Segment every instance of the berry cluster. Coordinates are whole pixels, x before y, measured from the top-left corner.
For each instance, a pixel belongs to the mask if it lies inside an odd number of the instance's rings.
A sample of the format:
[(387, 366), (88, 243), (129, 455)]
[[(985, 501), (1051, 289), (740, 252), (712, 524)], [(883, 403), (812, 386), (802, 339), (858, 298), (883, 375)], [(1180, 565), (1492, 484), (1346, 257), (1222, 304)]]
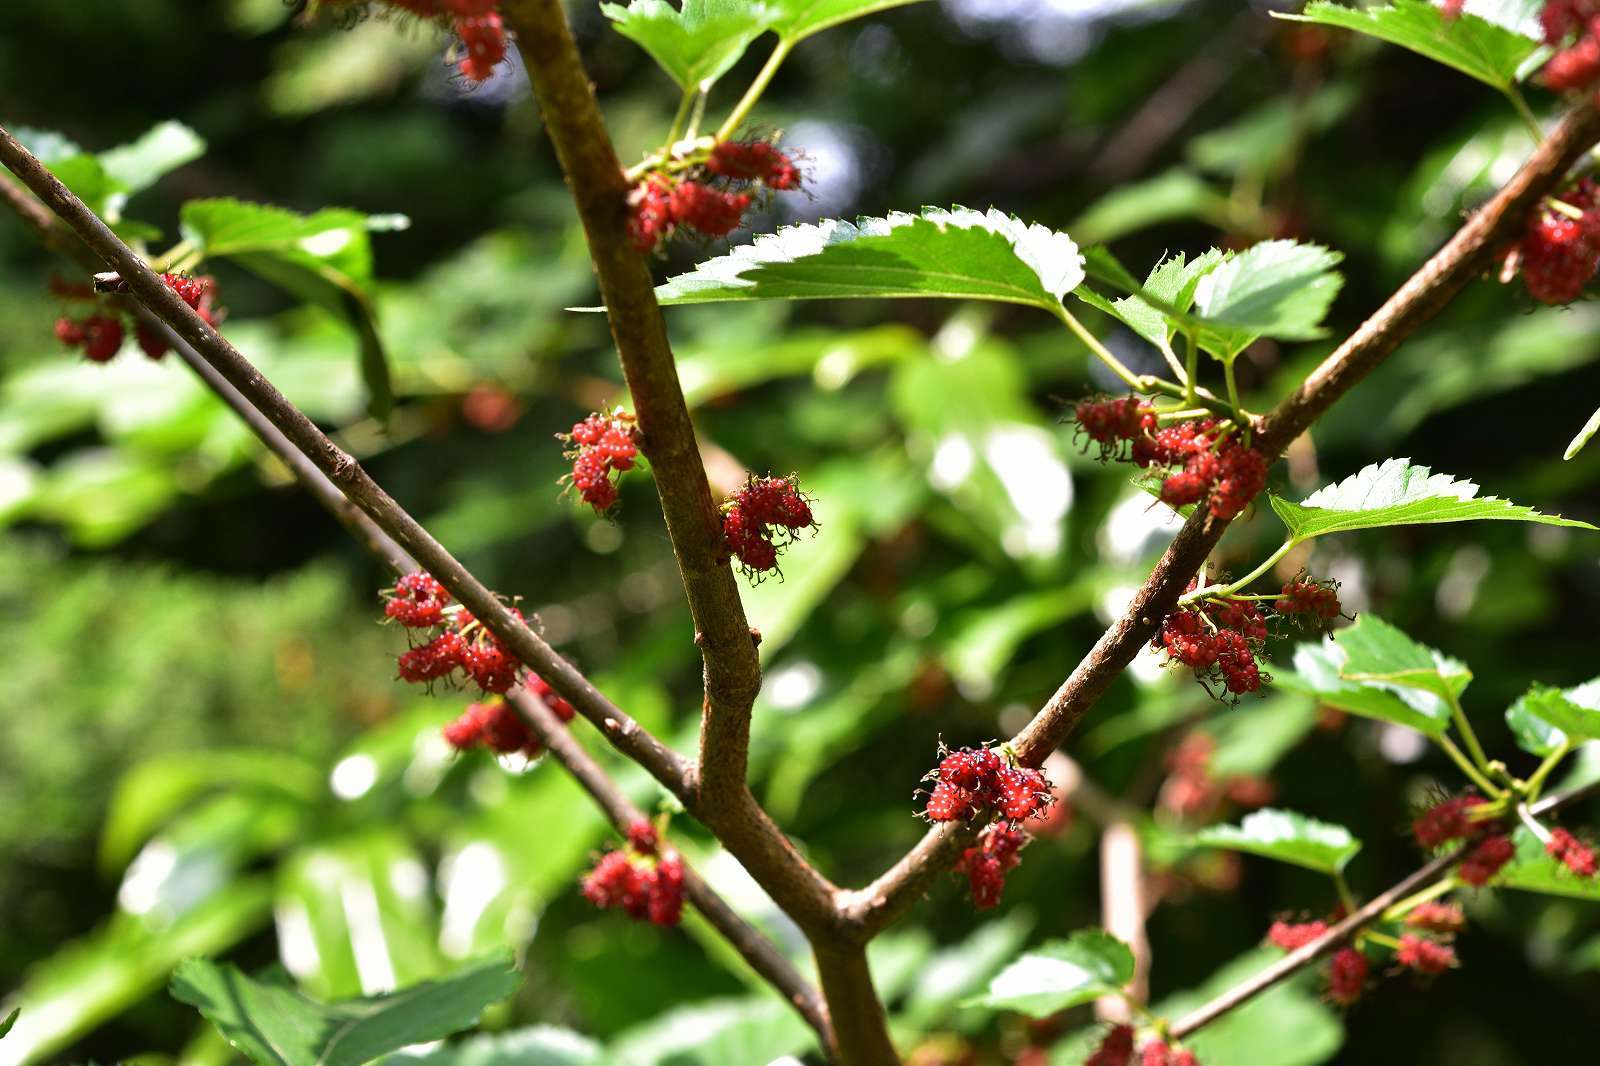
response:
[(942, 752), (940, 764), (923, 779), (936, 782), (926, 802), (925, 815), (931, 821), (968, 821), (979, 815), (995, 815), (1015, 823), (1042, 816), (1053, 801), (1050, 783), (1039, 770), (1012, 765), (1001, 752), (984, 747)]
[(1231, 424), (1211, 419), (1186, 421), (1160, 428), (1155, 410), (1131, 396), (1120, 399), (1083, 401), (1074, 410), (1080, 430), (1100, 448), (1102, 458), (1122, 457), (1122, 443), (1130, 443), (1127, 458), (1141, 468), (1166, 470), (1159, 494), (1162, 501), (1175, 509), (1207, 501), (1211, 515), (1228, 520), (1236, 517), (1265, 486), (1268, 464), (1262, 453), (1240, 441)]
[[(432, 576), (419, 572), (404, 576), (391, 588), (383, 591), (386, 617), (414, 630), (441, 629), (435, 636), (401, 654), (397, 660), (399, 678), (410, 683), (428, 683), (449, 677), (459, 668), (485, 692), (504, 694), (515, 683), (520, 664), (498, 638), (462, 607), (449, 605), (449, 595)], [(512, 607), (511, 614), (520, 619), (522, 614)]]
[(652, 172), (637, 183), (630, 194), (629, 234), (636, 249), (648, 254), (682, 228), (710, 238), (723, 237), (736, 230), (754, 199), (753, 188), (784, 192), (800, 187), (801, 175), (794, 159), (767, 141), (744, 142), (722, 142), (713, 146), (704, 158), (676, 176), (660, 171)]
[(1457, 867), (1456, 876), (1462, 883), (1481, 887), (1490, 882), (1515, 855), (1515, 847), (1501, 824), (1491, 819), (1474, 818), (1472, 811), (1487, 801), (1469, 793), (1439, 800), (1415, 818), (1412, 827), (1413, 835), (1422, 848), (1432, 851), (1459, 840), (1473, 844)]
[(390, 6), (425, 19), (452, 26), (465, 54), (458, 62), (458, 72), (470, 82), (483, 82), (491, 77), (495, 66), (505, 58), (508, 50), (508, 43), (501, 15), (498, 11), (500, 0), (385, 0)]
[(1166, 651), (1169, 660), (1190, 668), (1202, 685), (1210, 692), (1214, 683), (1220, 683), (1224, 692), (1232, 697), (1258, 691), (1264, 680), (1254, 655), (1266, 638), (1266, 621), (1259, 608), (1249, 602), (1218, 605), (1207, 602), (1199, 608), (1182, 607), (1169, 614), (1151, 643), (1152, 648)]
[(1192, 1050), (1181, 1048), (1175, 1048), (1160, 1040), (1152, 1040), (1141, 1047), (1139, 1066), (1200, 1066), (1198, 1058)]
[(1594, 878), (1597, 873), (1597, 860), (1595, 851), (1567, 830), (1558, 828), (1552, 831), (1550, 839), (1546, 844), (1547, 853), (1563, 864), (1576, 875), (1583, 878)]
[(1328, 623), (1342, 615), (1342, 608), (1337, 592), (1337, 585), (1329, 581), (1316, 581), (1300, 576), (1283, 585), (1279, 598), (1274, 603), (1274, 610), (1278, 615), (1323, 623)]
[(1479, 887), (1488, 884), (1515, 855), (1515, 846), (1508, 836), (1498, 834), (1485, 837), (1472, 848), (1459, 863), (1456, 872), (1456, 878), (1466, 884)]
[(1547, 0), (1539, 16), (1546, 43), (1556, 50), (1543, 68), (1543, 79), (1548, 87), (1559, 92), (1587, 90), (1600, 80), (1600, 4), (1593, 0)]
[(570, 446), (564, 455), (574, 463), (570, 481), (583, 500), (601, 513), (609, 511), (618, 500), (617, 485), (610, 475), (632, 469), (638, 455), (637, 431), (633, 417), (619, 409), (610, 415), (592, 414), (572, 427), (570, 433), (558, 436)]
[[(1338, 1005), (1349, 1006), (1361, 997), (1369, 972), (1369, 964), (1365, 955), (1357, 948), (1345, 947), (1333, 955), (1326, 972), (1329, 999)], [(1266, 937), (1268, 942), (1286, 952), (1292, 952), (1322, 938), (1330, 929), (1329, 923), (1321, 920), (1293, 923), (1280, 920), (1273, 922)]]
[(997, 821), (986, 827), (980, 835), (978, 844), (965, 850), (955, 868), (956, 872), (967, 875), (973, 905), (978, 909), (991, 909), (999, 904), (1007, 874), (1018, 865), (1020, 849), (1029, 841), (1029, 836), (1009, 822)]
[(1552, 305), (1566, 304), (1576, 299), (1600, 267), (1600, 186), (1588, 179), (1583, 179), (1560, 195), (1559, 202), (1546, 201), (1529, 219), (1521, 240), (1512, 253), (1520, 268), (1529, 295), (1539, 302)]
[(1404, 934), (1393, 958), (1403, 967), (1428, 976), (1436, 976), (1457, 965), (1457, 957), (1453, 948), (1439, 942), (1411, 934)]
[(684, 886), (684, 871), (681, 859), (674, 850), (660, 848), (656, 831), (649, 822), (641, 820), (629, 825), (627, 847), (604, 853), (581, 882), (582, 895), (597, 907), (622, 909), (635, 919), (668, 927), (677, 925), (681, 916)]
[[(121, 350), (127, 334), (127, 326), (120, 310), (101, 305), (92, 314), (76, 319), (64, 315), (55, 322), (54, 331), (58, 340), (68, 347), (81, 348), (86, 358), (99, 363), (109, 362)], [(207, 324), (215, 325), (219, 318), (213, 307), (215, 284), (210, 277), (196, 277), (166, 272), (160, 276)], [(141, 350), (151, 359), (160, 360), (169, 352), (169, 346), (160, 334), (141, 323), (134, 322), (134, 333)], [(77, 301), (97, 301), (97, 295), (88, 286), (73, 286), (52, 280), (51, 292), (60, 298)]]
[[(443, 738), (459, 752), (483, 747), (500, 755), (519, 752), (530, 761), (542, 754), (543, 744), (512, 706), (498, 698), (469, 705), (463, 714), (443, 727)], [(548, 684), (536, 675), (529, 673), (526, 677), (526, 687), (565, 723), (575, 718), (575, 710), (569, 702), (555, 694)]]
[(1463, 930), (1466, 925), (1466, 918), (1462, 909), (1454, 904), (1430, 901), (1418, 905), (1407, 914), (1404, 920), (1406, 926), (1441, 935), (1452, 935)]
[(776, 570), (778, 554), (798, 537), (799, 531), (816, 526), (810, 498), (799, 490), (796, 477), (792, 475), (786, 478), (753, 476), (724, 502), (722, 509), (723, 549), (728, 556), (738, 558), (746, 575), (753, 578), (762, 573)]
[[(1135, 1066), (1135, 1030), (1128, 1024), (1119, 1024), (1111, 1027), (1085, 1062), (1085, 1066)], [(1200, 1066), (1198, 1058), (1191, 1050), (1174, 1047), (1164, 1040), (1157, 1038), (1149, 1041), (1140, 1048), (1137, 1055), (1137, 1066)]]

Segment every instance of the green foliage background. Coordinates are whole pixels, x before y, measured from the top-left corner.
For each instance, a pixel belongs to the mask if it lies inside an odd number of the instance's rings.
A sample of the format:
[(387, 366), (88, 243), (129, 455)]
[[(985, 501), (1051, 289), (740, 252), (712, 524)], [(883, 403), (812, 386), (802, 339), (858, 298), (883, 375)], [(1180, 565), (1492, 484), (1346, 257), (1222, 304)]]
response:
[[(496, 1023), (552, 1022), (627, 1047), (671, 1044), (637, 1028), (676, 1006), (763, 993), (699, 927), (664, 935), (588, 909), (571, 887), (604, 827), (552, 767), (511, 779), (486, 761), (445, 759), (432, 735), (464, 697), (423, 698), (390, 680), (402, 636), (373, 624), (380, 574), (174, 364), (77, 365), (55, 347), (43, 278), (60, 265), (0, 220), (0, 636), (8, 681), (0, 777), (0, 987), (52, 992), (71, 1019), (45, 1058), (225, 1060), (226, 1051), (162, 991), (173, 942), (185, 953), (229, 951), (250, 970), (280, 957), (314, 995), (355, 995), (364, 985), (349, 886), (371, 887), (393, 974), (417, 981), (471, 952), (526, 945), (525, 985)], [(559, 496), (557, 432), (620, 388), (602, 319), (563, 311), (593, 299), (580, 235), (532, 104), (516, 80), (461, 94), (446, 75), (435, 36), (379, 21), (298, 26), (280, 0), (20, 2), (0, 7), (0, 115), (102, 150), (175, 118), (204, 135), (210, 150), (128, 207), (175, 239), (178, 204), (203, 195), (409, 215), (408, 231), (376, 235), (379, 317), (400, 401), (387, 427), (367, 419), (351, 334), (225, 263), (218, 267), (230, 336), (492, 586), (525, 597), (553, 641), (643, 721), (687, 743), (698, 705), (690, 632), (647, 477), (627, 478), (620, 521), (599, 522)], [(860, 884), (918, 837), (910, 795), (941, 737), (958, 745), (1009, 734), (1063, 677), (1161, 546), (1152, 511), (1124, 474), (1077, 454), (1062, 400), (1109, 387), (1076, 344), (1027, 309), (901, 302), (673, 309), (669, 323), (703, 435), (751, 469), (797, 472), (820, 500), (822, 530), (747, 598), (770, 669), (753, 741), (759, 795), (837, 881)], [(915, 5), (822, 34), (800, 46), (756, 117), (811, 153), (816, 199), (784, 198), (757, 225), (955, 202), (1007, 211), (1112, 246), (1138, 272), (1163, 254), (1292, 233), (1343, 251), (1346, 283), (1329, 318), (1337, 339), (1377, 305), (1527, 151), (1517, 117), (1495, 93), (1405, 52), (1277, 24), (1234, 2), (1146, 0), (1069, 17), (1040, 4), (1008, 21), (978, 2)], [(1544, 510), (1600, 521), (1600, 448), (1558, 459), (1600, 397), (1600, 314), (1590, 302), (1552, 311), (1486, 279), (1338, 407), (1273, 482), (1292, 497), (1398, 454)], [(1600, 582), (1593, 544), (1566, 530), (1491, 524), (1369, 532), (1316, 543), (1312, 569), (1346, 580), (1346, 599), (1473, 666), (1468, 705), (1492, 749), (1512, 751), (1499, 714), (1534, 680), (1567, 687), (1594, 676)], [(1406, 761), (1406, 745), (1368, 722), (1316, 732), (1310, 702), (1287, 693), (1225, 712), (1173, 677), (1120, 681), (1069, 745), (1094, 780), (1143, 807), (1155, 796), (1168, 748), (1195, 722), (1216, 734), (1224, 764), (1274, 777), (1280, 805), (1348, 826), (1366, 843), (1348, 876), (1376, 892), (1419, 861), (1397, 830), (1448, 763)], [(1600, 926), (1591, 903), (1485, 892), (1460, 950), (1468, 965), (1425, 991), (1399, 980), (1349, 1015), (1340, 1062), (1583, 1063), (1594, 1044)], [(1085, 1021), (1076, 1015), (1046, 1032), (962, 1002), (1022, 949), (1098, 920), (1094, 835), (1082, 825), (1031, 847), (998, 913), (975, 916), (952, 879), (881, 945), (878, 964), (901, 1036), (998, 1062)], [(1155, 999), (1187, 995), (1255, 943), (1272, 915), (1328, 907), (1327, 885), (1309, 873), (1245, 858), (1236, 887), (1185, 859), (1152, 923)], [(586, 0), (569, 5), (625, 159), (646, 147), (677, 103), (669, 81)], [(1339, 1021), (1315, 1003), (1315, 985), (1260, 1010), (1206, 1061), (1333, 1061)], [(1331, 347), (1258, 345), (1240, 364), (1251, 404), (1268, 405)], [(791, 946), (799, 940), (691, 829), (685, 847)], [(1231, 534), (1223, 554), (1238, 572), (1276, 542), (1265, 514)], [(151, 835), (183, 877), (123, 874)], [(1169, 136), (1132, 121), (1175, 78)], [(787, 1017), (760, 1004), (770, 1048), (804, 1049)], [(166, 768), (118, 798), (118, 776), (161, 756)], [(679, 273), (719, 249), (676, 246), (661, 271)], [(166, 809), (149, 781), (204, 777)], [(760, 56), (746, 56), (719, 92), (734, 94)], [(1130, 361), (1149, 353), (1094, 319)], [(955, 478), (948, 463), (963, 440), (973, 470)]]

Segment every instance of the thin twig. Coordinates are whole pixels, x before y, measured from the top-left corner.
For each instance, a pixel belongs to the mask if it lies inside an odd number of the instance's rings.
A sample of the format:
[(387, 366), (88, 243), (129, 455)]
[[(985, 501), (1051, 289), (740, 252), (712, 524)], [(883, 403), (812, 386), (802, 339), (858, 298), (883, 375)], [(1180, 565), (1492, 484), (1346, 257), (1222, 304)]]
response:
[[(1187, 1015), (1172, 1025), (1169, 1031), (1173, 1039), (1182, 1039), (1284, 980), (1337, 948), (1367, 925), (1379, 919), (1389, 907), (1425, 886), (1451, 867), (1470, 848), (1469, 844), (1437, 857), (1342, 920), (1321, 937), (1298, 949)], [(1600, 781), (1561, 795), (1550, 797), (1533, 806), (1536, 814), (1550, 813), (1600, 793)]]
[[(400, 575), (419, 568), (413, 557), (361, 510), (281, 432), (190, 345), (141, 305), (134, 305), (141, 324), (164, 338), (177, 356), (248, 426), (309, 494), (328, 511), (374, 556)], [(826, 1011), (819, 995), (768, 939), (742, 918), (686, 863), (684, 885), (687, 899), (762, 978), (773, 985), (815, 1031), (824, 1048), (832, 1042)], [(548, 708), (525, 689), (518, 688), (507, 697), (556, 760), (579, 781), (620, 832), (643, 815)], [(48, 209), (7, 180), (0, 177), (0, 197), (31, 226), (43, 243), (94, 270), (93, 254), (60, 225)]]
[[(1275, 409), (1259, 421), (1257, 447), (1272, 461), (1300, 434), (1483, 271), (1521, 225), (1529, 210), (1563, 179), (1575, 161), (1600, 139), (1600, 112), (1588, 101), (1568, 114), (1504, 187)], [(1127, 666), (1172, 609), (1188, 580), (1199, 571), (1229, 524), (1201, 508), (1187, 521), (1121, 617), (1107, 630), (1034, 718), (1009, 742), (1023, 764), (1037, 766), (1056, 749)], [(870, 885), (845, 897), (845, 915), (860, 937), (869, 937), (902, 915), (958, 855), (959, 838), (943, 825), (930, 830), (910, 852)]]

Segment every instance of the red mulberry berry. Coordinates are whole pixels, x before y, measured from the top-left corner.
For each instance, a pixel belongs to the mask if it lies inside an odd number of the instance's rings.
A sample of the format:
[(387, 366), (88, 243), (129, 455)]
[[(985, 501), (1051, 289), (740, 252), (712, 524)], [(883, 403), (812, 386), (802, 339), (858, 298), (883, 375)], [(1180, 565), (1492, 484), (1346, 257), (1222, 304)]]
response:
[(1212, 494), (1210, 505), (1210, 512), (1218, 518), (1231, 519), (1241, 513), (1266, 485), (1267, 463), (1261, 453), (1253, 448), (1233, 447), (1225, 449), (1221, 455), (1221, 471)]
[(633, 188), (629, 198), (630, 212), (628, 223), (628, 233), (634, 248), (641, 253), (651, 253), (671, 234), (676, 220), (671, 189), (657, 179), (649, 178)]
[(684, 874), (681, 859), (674, 853), (668, 853), (657, 862), (651, 882), (646, 916), (653, 924), (664, 927), (673, 927), (679, 923), (682, 911)]
[(1330, 1000), (1339, 1006), (1350, 1006), (1361, 997), (1369, 972), (1369, 964), (1365, 955), (1358, 949), (1346, 946), (1334, 954), (1328, 967), (1328, 995)]
[(1600, 264), (1600, 214), (1595, 205), (1596, 187), (1586, 179), (1562, 193), (1563, 202), (1583, 213), (1579, 220), (1551, 209), (1537, 209), (1531, 218), (1519, 247), (1523, 278), (1529, 294), (1535, 299), (1546, 304), (1565, 304), (1577, 298)]
[(938, 769), (938, 780), (963, 789), (974, 789), (978, 785), (981, 771), (980, 763), (971, 750), (963, 749), (949, 754), (941, 762)]
[(141, 322), (136, 324), (135, 337), (140, 348), (147, 357), (155, 361), (161, 361), (171, 349), (164, 336), (156, 330)]
[(80, 347), (85, 341), (86, 332), (83, 325), (66, 317), (59, 317), (54, 324), (54, 333), (58, 341), (67, 347)]
[(642, 903), (647, 889), (644, 878), (624, 851), (611, 851), (603, 855), (581, 883), (582, 895), (597, 907), (606, 908), (618, 907), (633, 910)]
[(1482, 801), (1473, 796), (1458, 796), (1440, 802), (1414, 819), (1412, 831), (1419, 845), (1428, 850), (1433, 850), (1450, 841), (1465, 838), (1474, 832), (1475, 826), (1468, 816), (1469, 809)]
[(947, 782), (942, 781), (936, 784), (929, 797), (925, 811), (926, 815), (930, 821), (938, 822), (963, 820), (972, 813), (972, 798), (969, 793)]
[(1129, 1066), (1133, 1051), (1134, 1031), (1131, 1026), (1124, 1024), (1112, 1026), (1095, 1050), (1085, 1061), (1084, 1066)]
[(783, 152), (769, 142), (722, 142), (714, 147), (707, 162), (707, 169), (715, 175), (736, 180), (761, 182), (775, 190), (785, 190), (797, 187), (799, 183), (799, 173), (792, 160)]
[(1220, 628), (1234, 631), (1250, 642), (1264, 641), (1268, 634), (1266, 620), (1259, 607), (1248, 601), (1225, 600), (1219, 603), (1213, 603), (1206, 608), (1207, 612)]
[(1175, 509), (1195, 504), (1204, 497), (1211, 484), (1202, 476), (1185, 470), (1170, 475), (1163, 481), (1159, 495), (1161, 502)]
[(1580, 877), (1588, 878), (1595, 876), (1597, 868), (1596, 853), (1566, 829), (1557, 828), (1552, 831), (1550, 840), (1546, 843), (1546, 851)]
[(1218, 651), (1215, 636), (1196, 611), (1178, 609), (1168, 616), (1152, 643), (1154, 647), (1165, 649), (1170, 659), (1200, 672), (1208, 671), (1216, 662)]
[(974, 906), (979, 909), (990, 909), (999, 904), (1007, 873), (1018, 864), (1020, 850), (1027, 840), (1027, 835), (1005, 822), (996, 822), (987, 827), (981, 835), (977, 845), (965, 850), (955, 869), (967, 876)]
[(576, 716), (576, 710), (570, 702), (556, 694), (549, 684), (537, 675), (530, 672), (526, 677), (526, 686), (562, 721), (569, 722)]
[(481, 82), (491, 78), (495, 66), (504, 59), (507, 51), (507, 42), (501, 17), (497, 12), (490, 12), (481, 15), (458, 18), (455, 27), (467, 55), (458, 63), (461, 74), (470, 81)]
[(439, 635), (431, 640), (400, 655), (398, 659), (398, 671), (401, 679), (411, 683), (423, 683), (443, 678), (462, 665), (462, 655), (467, 645), (458, 633), (450, 631)]
[(1514, 856), (1515, 848), (1510, 838), (1503, 836), (1490, 836), (1478, 843), (1461, 862), (1457, 869), (1457, 878), (1467, 884), (1478, 886), (1487, 885)]
[(1005, 817), (1014, 821), (1021, 821), (1039, 814), (1049, 802), (1050, 796), (1048, 784), (1040, 772), (1030, 768), (1016, 768), (1001, 771), (999, 775), (999, 789), (998, 806)]
[(508, 691), (515, 682), (519, 663), (494, 638), (468, 644), (461, 653), (461, 664), (472, 679), (486, 692), (502, 694)]
[(469, 706), (463, 714), (445, 725), (442, 731), (444, 739), (454, 748), (459, 751), (465, 751), (476, 747), (483, 742), (483, 727), (477, 712), (477, 704)]
[(1455, 934), (1465, 928), (1466, 918), (1461, 908), (1455, 905), (1430, 901), (1417, 906), (1405, 917), (1405, 924), (1410, 927), (1440, 934)]
[(441, 625), (444, 620), (444, 607), (450, 602), (451, 596), (438, 581), (425, 572), (418, 571), (406, 575), (398, 580), (385, 606), (385, 615), (408, 627), (425, 628)]
[(658, 837), (655, 827), (650, 821), (641, 818), (634, 821), (628, 825), (626, 834), (629, 845), (637, 851), (646, 854), (653, 854), (656, 850), (658, 842)]
[(1326, 922), (1316, 921), (1294, 924), (1280, 921), (1273, 922), (1266, 937), (1275, 946), (1287, 952), (1292, 952), (1324, 936), (1329, 928)]
[(724, 192), (693, 181), (683, 181), (671, 192), (671, 214), (679, 223), (690, 227), (709, 237), (722, 237), (737, 229), (752, 199), (748, 194)]
[(1221, 673), (1228, 691), (1235, 694), (1244, 694), (1258, 691), (1262, 685), (1260, 671), (1245, 636), (1231, 630), (1223, 630), (1217, 634), (1217, 666)]
[(1401, 936), (1399, 948), (1395, 951), (1395, 959), (1400, 965), (1426, 975), (1435, 976), (1444, 972), (1456, 964), (1456, 955), (1453, 949), (1445, 945), (1409, 934)]
[(125, 338), (125, 329), (120, 317), (96, 314), (86, 319), (82, 322), (83, 336), (82, 345), (85, 357), (92, 361), (102, 363), (110, 361), (120, 350)]
[(1303, 579), (1297, 579), (1284, 584), (1279, 599), (1275, 601), (1274, 608), (1280, 615), (1304, 615), (1324, 620), (1330, 620), (1339, 616), (1343, 611), (1335, 589), (1330, 585)]

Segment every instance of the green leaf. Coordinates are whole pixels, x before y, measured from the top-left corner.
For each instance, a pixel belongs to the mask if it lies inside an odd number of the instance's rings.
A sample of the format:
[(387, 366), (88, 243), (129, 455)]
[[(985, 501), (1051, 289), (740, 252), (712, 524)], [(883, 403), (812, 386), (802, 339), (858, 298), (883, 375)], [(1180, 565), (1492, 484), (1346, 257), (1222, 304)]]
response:
[(180, 215), (183, 234), (206, 258), (227, 257), (306, 301), (323, 307), (348, 323), (358, 336), (362, 375), (369, 393), (369, 408), (375, 417), (385, 418), (393, 400), (388, 363), (375, 323), (376, 314), (369, 291), (374, 279), (370, 232), (403, 228), (410, 223), (402, 216), (369, 216), (349, 209), (326, 209), (307, 216), (273, 206), (222, 198), (186, 202)]
[(1159, 348), (1169, 348), (1172, 338), (1184, 323), (1186, 314), (1193, 305), (1196, 289), (1202, 279), (1228, 258), (1215, 248), (1189, 260), (1181, 253), (1161, 261), (1152, 269), (1139, 293), (1112, 302), (1111, 312), (1137, 334)]
[(1414, 641), (1401, 631), (1368, 612), (1336, 635), (1336, 643), (1345, 651), (1345, 660), (1340, 669), (1341, 678), (1357, 682), (1376, 681), (1429, 692), (1447, 701), (1456, 697), (1466, 688), (1472, 677), (1470, 670), (1462, 663)]
[(1450, 710), (1445, 701), (1430, 693), (1377, 681), (1351, 681), (1342, 676), (1347, 650), (1331, 638), (1325, 638), (1322, 644), (1301, 644), (1295, 650), (1292, 673), (1279, 673), (1275, 680), (1279, 686), (1311, 695), (1332, 707), (1366, 717), (1402, 725), (1436, 738), (1443, 735), (1450, 725)]
[(1025, 953), (992, 978), (986, 992), (971, 1002), (995, 1009), (1017, 1011), (1038, 1019), (1119, 991), (1134, 977), (1134, 958), (1127, 945), (1103, 930), (1080, 930), (1066, 940), (1050, 941)]
[(1583, 685), (1564, 691), (1552, 687), (1535, 685), (1514, 705), (1522, 708), (1529, 714), (1549, 724), (1567, 738), (1577, 741), (1600, 739), (1600, 678)]
[(475, 1024), (485, 1007), (510, 995), (521, 980), (508, 955), (473, 962), (448, 978), (415, 985), (386, 995), (327, 1004), (315, 1002), (294, 989), (249, 978), (232, 965), (191, 958), (180, 965), (171, 980), (172, 996), (197, 1008), (234, 1046), (261, 1066), (357, 1066), (408, 1045), (439, 1039)]
[[(1279, 984), (1219, 1018), (1184, 1041), (1203, 1063), (1257, 1066), (1311, 1066), (1332, 1061), (1344, 1038), (1339, 1014), (1322, 1002), (1318, 975), (1310, 972)], [(1282, 957), (1280, 951), (1256, 950), (1221, 967), (1198, 988), (1167, 997), (1151, 1006), (1152, 1014), (1167, 1018), (1179, 1018), (1233, 988)]]
[(779, 13), (772, 28), (789, 44), (838, 24), (918, 1), (914, 0), (770, 0)]
[(193, 129), (174, 121), (168, 121), (154, 127), (132, 143), (97, 154), (98, 158), (107, 175), (113, 180), (121, 184), (130, 195), (151, 186), (168, 173), (202, 156), (206, 149), (206, 143)]
[(1314, 0), (1300, 15), (1274, 14), (1278, 17), (1353, 30), (1401, 46), (1454, 69), (1505, 93), (1517, 82), (1522, 64), (1538, 47), (1538, 42), (1469, 12), (1452, 19), (1445, 17), (1440, 7), (1429, 0), (1396, 0), (1391, 5), (1354, 8), (1324, 0)]
[(1034, 915), (1024, 907), (1009, 912), (1004, 918), (983, 924), (959, 943), (941, 949), (923, 969), (897, 1020), (918, 1031), (948, 1027), (957, 1003), (976, 993), (1020, 951), (1036, 921)]
[(1496, 880), (1496, 886), (1548, 895), (1600, 901), (1600, 879), (1580, 877), (1546, 852), (1542, 843), (1524, 827), (1518, 826), (1513, 835), (1516, 850), (1513, 860), (1502, 869)]
[(706, 91), (737, 62), (748, 46), (772, 24), (778, 13), (760, 3), (752, 3), (747, 0), (684, 0), (681, 11), (665, 0), (634, 0), (625, 7), (615, 3), (601, 4), (601, 10), (614, 24), (616, 31), (640, 44), (683, 89)]
[(1113, 241), (1157, 224), (1193, 218), (1224, 225), (1229, 205), (1227, 196), (1188, 169), (1175, 168), (1148, 179), (1121, 186), (1098, 199), (1077, 218), (1071, 229), (1085, 242)]
[(1567, 741), (1566, 734), (1545, 719), (1532, 713), (1527, 704), (1527, 696), (1523, 695), (1505, 711), (1505, 720), (1518, 747), (1532, 754), (1542, 757), (1549, 755)]
[(1361, 848), (1361, 843), (1344, 827), (1315, 820), (1296, 812), (1267, 808), (1256, 811), (1245, 817), (1239, 826), (1223, 825), (1207, 827), (1194, 835), (1195, 844), (1247, 852), (1331, 875), (1341, 871)]
[(1269, 503), (1296, 542), (1327, 534), (1402, 525), (1431, 524), (1484, 520), (1518, 521), (1594, 530), (1598, 528), (1588, 523), (1550, 515), (1494, 497), (1478, 497), (1478, 485), (1443, 474), (1432, 474), (1427, 466), (1414, 465), (1407, 458), (1392, 458), (1363, 469), (1342, 482), (1319, 489), (1299, 504), (1269, 495)]
[(813, 1033), (788, 1005), (770, 997), (711, 1001), (677, 1008), (623, 1032), (611, 1045), (605, 1060), (608, 1066), (726, 1066), (736, 1063), (766, 1063), (816, 1047)]
[(950, 209), (925, 208), (921, 214), (895, 213), (883, 218), (863, 218), (852, 224), (838, 219), (784, 228), (672, 279), (656, 289), (659, 300), (667, 305), (765, 299), (912, 298), (982, 299), (1033, 306), (1057, 312), (1063, 296), (1084, 281), (1084, 258), (1068, 234), (1024, 222), (993, 209), (981, 212), (958, 206)]
[(14, 1008), (0, 1024), (0, 1039), (8, 1034), (15, 1024), (20, 1013), (20, 1008)]
[(1563, 455), (1564, 460), (1570, 460), (1575, 457), (1600, 430), (1600, 409), (1597, 409), (1591, 416), (1569, 444)]
[(603, 1051), (592, 1039), (570, 1030), (546, 1025), (538, 1025), (491, 1035), (479, 1034), (458, 1042), (424, 1051), (400, 1052), (381, 1059), (383, 1066), (601, 1066)]
[(1287, 240), (1261, 242), (1227, 259), (1201, 277), (1194, 291), (1194, 312), (1201, 321), (1200, 344), (1221, 358), (1231, 359), (1261, 335), (1289, 341), (1311, 339), (1324, 335), (1320, 324), (1344, 280), (1331, 269), (1343, 256), (1324, 247)]

